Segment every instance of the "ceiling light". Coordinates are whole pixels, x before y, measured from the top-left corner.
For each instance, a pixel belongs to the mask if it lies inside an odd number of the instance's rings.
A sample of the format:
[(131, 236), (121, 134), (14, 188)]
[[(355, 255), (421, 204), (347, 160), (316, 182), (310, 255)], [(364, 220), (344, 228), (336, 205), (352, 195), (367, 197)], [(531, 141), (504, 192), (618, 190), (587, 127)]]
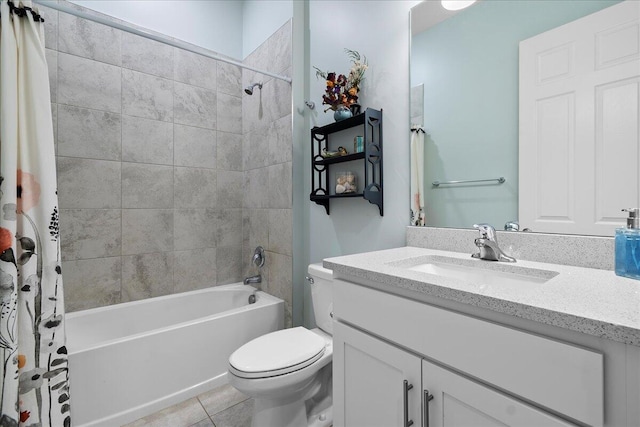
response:
[(448, 10), (454, 11), (463, 9), (472, 5), (477, 0), (441, 0), (442, 7)]

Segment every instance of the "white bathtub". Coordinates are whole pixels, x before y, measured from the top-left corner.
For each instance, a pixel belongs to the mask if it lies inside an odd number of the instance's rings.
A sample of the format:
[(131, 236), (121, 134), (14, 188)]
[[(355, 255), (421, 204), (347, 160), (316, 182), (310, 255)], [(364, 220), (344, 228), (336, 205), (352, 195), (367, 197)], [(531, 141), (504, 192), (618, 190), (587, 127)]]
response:
[(72, 418), (75, 426), (117, 426), (142, 417), (226, 383), (228, 357), (234, 350), (255, 337), (283, 328), (283, 301), (259, 291), (256, 303), (249, 305), (248, 298), (254, 289), (239, 283), (195, 291), (70, 313), (66, 317), (67, 344), (69, 355)]

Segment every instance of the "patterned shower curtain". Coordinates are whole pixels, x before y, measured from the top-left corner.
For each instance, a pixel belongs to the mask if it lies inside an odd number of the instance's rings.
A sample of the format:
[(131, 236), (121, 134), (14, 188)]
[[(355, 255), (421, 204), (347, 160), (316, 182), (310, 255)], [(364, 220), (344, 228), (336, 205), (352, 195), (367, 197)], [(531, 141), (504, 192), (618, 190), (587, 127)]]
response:
[(424, 140), (425, 132), (422, 127), (413, 125), (411, 129), (410, 153), (411, 161), (411, 182), (410, 186), (411, 200), (411, 225), (416, 226), (426, 226), (426, 220), (424, 206), (424, 191), (423, 187), (424, 171)]
[(53, 131), (47, 65), (45, 59), (43, 20), (32, 7), (31, 1), (0, 0), (0, 278), (0, 373), (2, 380), (0, 395), (0, 426), (70, 426), (68, 367), (64, 328), (64, 307), (61, 270)]

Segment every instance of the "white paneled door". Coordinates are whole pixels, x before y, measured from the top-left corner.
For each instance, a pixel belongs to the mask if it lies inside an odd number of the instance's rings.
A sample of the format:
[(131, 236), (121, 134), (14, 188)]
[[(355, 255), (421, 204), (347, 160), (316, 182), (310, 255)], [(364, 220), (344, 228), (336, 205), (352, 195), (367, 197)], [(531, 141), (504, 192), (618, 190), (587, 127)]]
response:
[(640, 207), (640, 1), (628, 0), (521, 42), (520, 48), (519, 153), (519, 219), (522, 226), (540, 232), (598, 235), (614, 235), (614, 229), (625, 224), (622, 208)]

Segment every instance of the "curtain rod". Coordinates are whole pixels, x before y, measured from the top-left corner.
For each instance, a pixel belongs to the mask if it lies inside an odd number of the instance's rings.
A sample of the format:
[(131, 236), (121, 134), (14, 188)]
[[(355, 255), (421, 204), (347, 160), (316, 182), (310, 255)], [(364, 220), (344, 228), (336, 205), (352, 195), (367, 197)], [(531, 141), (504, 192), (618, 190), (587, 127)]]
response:
[(249, 66), (233, 60), (222, 57), (213, 53), (207, 49), (189, 44), (178, 40), (173, 40), (167, 37), (155, 34), (123, 24), (109, 20), (99, 16), (95, 16), (72, 8), (65, 5), (54, 2), (42, 0), (33, 0), (33, 3), (73, 15), (77, 17), (101, 24), (165, 44), (216, 60), (230, 64), (268, 76), (285, 81), (291, 84), (292, 79), (289, 77), (273, 73)]

